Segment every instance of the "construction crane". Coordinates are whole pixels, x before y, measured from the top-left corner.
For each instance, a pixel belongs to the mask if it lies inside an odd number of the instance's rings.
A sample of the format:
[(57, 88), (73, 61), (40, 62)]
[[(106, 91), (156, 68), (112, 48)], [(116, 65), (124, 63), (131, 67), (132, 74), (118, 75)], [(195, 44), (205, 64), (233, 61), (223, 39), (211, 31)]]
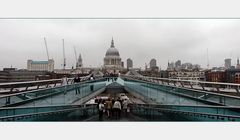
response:
[(74, 48), (75, 57), (76, 61), (76, 68), (77, 66), (77, 61), (78, 63), (77, 56), (76, 48), (77, 47), (73, 46)]
[(64, 43), (64, 39), (62, 39), (63, 41), (63, 69), (65, 69), (66, 63), (65, 52)]
[(48, 51), (46, 38), (44, 36), (45, 48), (46, 46), (47, 57), (49, 61), (49, 55)]
[(207, 69), (209, 69), (209, 58), (208, 51), (208, 47), (207, 49)]

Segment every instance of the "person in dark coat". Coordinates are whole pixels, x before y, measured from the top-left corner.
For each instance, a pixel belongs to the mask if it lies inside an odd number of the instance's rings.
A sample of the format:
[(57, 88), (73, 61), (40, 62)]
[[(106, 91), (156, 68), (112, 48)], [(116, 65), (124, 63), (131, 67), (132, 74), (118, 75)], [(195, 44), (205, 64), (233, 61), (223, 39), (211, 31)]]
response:
[(103, 102), (104, 104), (103, 100), (100, 100), (98, 105), (99, 117), (99, 121), (102, 121), (103, 119), (103, 114), (104, 106)]
[(79, 83), (80, 82), (80, 78), (78, 76), (74, 78), (75, 88), (75, 92), (76, 94), (80, 94), (80, 85), (76, 83)]

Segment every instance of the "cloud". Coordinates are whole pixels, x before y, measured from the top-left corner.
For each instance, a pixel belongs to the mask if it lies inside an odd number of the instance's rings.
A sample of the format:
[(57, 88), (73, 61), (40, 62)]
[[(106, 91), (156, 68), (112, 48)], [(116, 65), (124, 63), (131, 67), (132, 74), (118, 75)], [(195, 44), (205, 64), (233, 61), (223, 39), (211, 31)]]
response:
[(75, 56), (73, 46), (76, 46), (78, 53), (81, 53), (84, 66), (101, 66), (103, 63), (103, 59), (106, 51), (110, 45), (111, 38), (114, 37), (115, 44), (120, 53), (122, 60), (126, 63), (126, 58), (132, 58), (135, 67), (144, 67), (144, 63), (149, 63), (150, 59), (157, 58), (157, 64), (163, 69), (165, 69), (168, 61), (175, 61), (179, 59), (185, 62), (197, 63), (205, 67), (207, 62), (206, 51), (208, 47), (211, 66), (220, 66), (224, 63), (224, 58), (231, 57), (234, 65), (236, 59), (240, 54), (240, 40), (238, 39), (240, 35), (240, 19), (150, 19), (14, 19), (0, 19), (0, 46), (1, 50), (0, 61), (0, 69), (12, 65), (18, 68), (26, 68), (27, 59), (40, 60), (46, 60), (47, 58), (43, 38), (46, 36), (50, 57), (55, 59), (55, 68), (60, 68), (63, 60), (62, 39), (65, 38), (65, 48), (68, 68), (75, 64)]

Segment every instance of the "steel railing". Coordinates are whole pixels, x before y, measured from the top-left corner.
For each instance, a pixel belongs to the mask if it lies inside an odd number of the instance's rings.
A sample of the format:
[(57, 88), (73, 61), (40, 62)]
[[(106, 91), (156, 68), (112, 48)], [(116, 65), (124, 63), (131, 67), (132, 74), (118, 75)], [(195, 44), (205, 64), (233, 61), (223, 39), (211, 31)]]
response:
[(145, 117), (146, 117), (150, 120), (157, 120), (162, 119), (164, 115), (171, 114), (167, 116), (171, 116), (170, 118), (176, 121), (181, 120), (182, 117), (184, 117), (185, 121), (187, 120), (200, 121), (240, 121), (240, 107), (234, 107), (218, 106), (198, 105), (199, 106), (193, 105), (166, 105), (146, 104), (132, 104), (131, 107), (133, 114), (139, 115)]
[(120, 77), (124, 78), (128, 78), (140, 80), (156, 83), (168, 85), (171, 85), (185, 87), (193, 89), (204, 90), (214, 91), (213, 90), (216, 92), (228, 92), (235, 93), (239, 94), (240, 84), (232, 83), (215, 82), (211, 82), (194, 80), (181, 80), (177, 79), (161, 78), (156, 77), (138, 76), (134, 76), (128, 75), (130, 76), (123, 75)]

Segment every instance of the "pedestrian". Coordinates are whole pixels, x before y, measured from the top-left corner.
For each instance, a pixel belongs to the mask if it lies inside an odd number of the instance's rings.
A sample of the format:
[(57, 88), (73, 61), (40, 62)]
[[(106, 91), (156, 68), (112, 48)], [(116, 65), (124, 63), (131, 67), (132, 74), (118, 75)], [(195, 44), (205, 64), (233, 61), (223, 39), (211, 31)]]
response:
[(62, 79), (62, 86), (64, 86), (64, 96), (66, 94), (67, 90), (67, 85), (68, 83), (66, 75), (64, 75)]
[(94, 85), (92, 83), (90, 86), (90, 90), (93, 91), (94, 89)]
[(81, 84), (80, 86), (81, 79), (79, 75), (77, 77), (78, 88), (79, 86), (78, 90), (79, 88), (79, 95), (80, 93)]
[(62, 85), (64, 86), (68, 84), (66, 75), (64, 75), (62, 79)]
[(121, 104), (119, 100), (119, 99), (115, 101), (113, 106), (114, 112), (115, 116), (116, 114), (116, 119), (120, 119), (121, 115)]
[(111, 101), (112, 105), (111, 112), (111, 116), (114, 116), (114, 110), (113, 106), (115, 102), (114, 98), (112, 98)]
[(74, 83), (77, 83), (77, 77), (74, 77), (73, 81), (74, 79)]
[(123, 107), (123, 111), (125, 116), (128, 116), (129, 108), (129, 100), (128, 99), (124, 99), (123, 103), (122, 101)]
[(80, 94), (80, 87), (78, 83), (80, 82), (80, 80), (78, 76), (77, 75), (74, 79), (75, 89), (75, 94)]
[(106, 109), (108, 118), (110, 118), (110, 114), (112, 107), (112, 102), (109, 97), (106, 102)]
[(77, 78), (76, 82), (79, 83), (80, 81), (80, 77), (78, 75)]
[(103, 119), (103, 115), (104, 107), (103, 100), (99, 100), (98, 108), (99, 114), (99, 121), (102, 121)]

